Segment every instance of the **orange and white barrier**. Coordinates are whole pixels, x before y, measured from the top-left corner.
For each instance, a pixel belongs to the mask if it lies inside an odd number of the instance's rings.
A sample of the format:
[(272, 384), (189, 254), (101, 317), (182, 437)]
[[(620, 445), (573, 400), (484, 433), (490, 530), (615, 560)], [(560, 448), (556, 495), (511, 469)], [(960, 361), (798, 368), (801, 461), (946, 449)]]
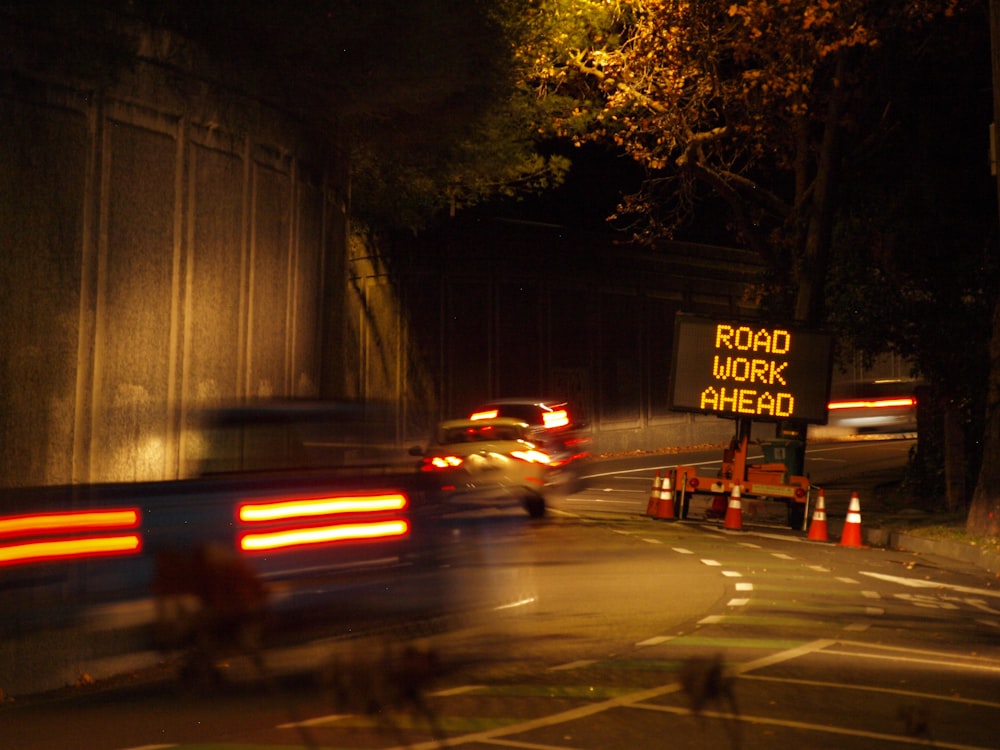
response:
[(809, 528), (808, 533), (808, 540), (828, 542), (828, 533), (825, 506), (825, 500), (824, 491), (820, 488), (818, 497)]
[(726, 513), (723, 526), (727, 529), (734, 530), (742, 530), (742, 513), (741, 492), (739, 484), (734, 484), (732, 488)]
[(656, 517), (658, 507), (661, 495), (661, 479), (660, 472), (657, 470), (654, 480), (648, 499), (646, 513), (650, 517)]
[(669, 475), (664, 477), (661, 487), (659, 502), (657, 506), (656, 517), (661, 520), (674, 520), (675, 516), (673, 495)]
[(851, 498), (847, 516), (840, 541), (840, 546), (851, 547), (862, 547), (860, 504), (857, 492), (853, 492)]

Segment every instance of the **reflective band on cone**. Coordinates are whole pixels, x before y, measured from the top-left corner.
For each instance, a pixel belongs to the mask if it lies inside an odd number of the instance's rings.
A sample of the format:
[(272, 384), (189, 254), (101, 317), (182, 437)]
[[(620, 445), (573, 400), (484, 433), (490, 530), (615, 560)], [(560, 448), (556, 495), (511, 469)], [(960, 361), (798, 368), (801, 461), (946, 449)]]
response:
[(860, 505), (857, 493), (853, 492), (851, 498), (849, 508), (840, 542), (840, 546), (851, 547), (862, 547), (861, 526)]
[(661, 494), (661, 479), (659, 471), (657, 471), (654, 480), (652, 488), (649, 495), (647, 504), (646, 515), (652, 517), (656, 516)]
[(808, 540), (828, 542), (827, 520), (826, 519), (824, 490), (820, 489), (816, 505), (808, 532)]
[(671, 488), (671, 484), (669, 476), (665, 476), (661, 486), (660, 497), (656, 513), (656, 517), (661, 520), (673, 520), (675, 517), (673, 496)]
[(742, 516), (741, 493), (739, 485), (734, 484), (731, 493), (724, 521), (724, 528), (734, 530), (742, 530)]

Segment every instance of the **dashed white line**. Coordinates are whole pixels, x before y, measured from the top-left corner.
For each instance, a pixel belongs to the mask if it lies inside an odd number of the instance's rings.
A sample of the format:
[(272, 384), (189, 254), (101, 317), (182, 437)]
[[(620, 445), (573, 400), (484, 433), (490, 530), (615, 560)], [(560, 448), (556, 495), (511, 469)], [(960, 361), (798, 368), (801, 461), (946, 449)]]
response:
[(724, 570), (721, 575), (732, 578), (737, 578), (742, 577), (742, 573), (738, 572), (739, 571)]
[(857, 584), (857, 581), (848, 577), (836, 577), (836, 581), (837, 580), (843, 583), (850, 584)]
[(673, 639), (673, 636), (657, 636), (641, 641), (636, 644), (637, 647), (646, 647), (660, 644)]
[(692, 551), (685, 548), (675, 547), (672, 550), (680, 554), (684, 554), (689, 555), (694, 554)]
[(726, 605), (732, 607), (738, 607), (745, 606), (750, 602), (749, 598), (732, 598)]
[(709, 559), (701, 559), (701, 561), (704, 565), (712, 567), (720, 567), (721, 563), (717, 561)]
[(737, 582), (735, 585), (735, 589), (738, 591), (753, 591), (754, 587), (753, 583), (749, 582)]

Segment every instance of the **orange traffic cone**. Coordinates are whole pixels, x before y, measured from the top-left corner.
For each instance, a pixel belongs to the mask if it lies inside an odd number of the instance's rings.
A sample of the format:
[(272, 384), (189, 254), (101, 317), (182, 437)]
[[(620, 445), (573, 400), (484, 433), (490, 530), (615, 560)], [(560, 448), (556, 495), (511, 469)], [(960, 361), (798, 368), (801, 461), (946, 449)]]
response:
[(727, 529), (738, 530), (742, 530), (742, 516), (741, 493), (740, 488), (738, 484), (734, 484), (732, 488), (723, 526)]
[(808, 533), (808, 540), (828, 542), (827, 520), (826, 520), (824, 491), (820, 489), (817, 501), (809, 528)]
[(646, 516), (655, 517), (661, 494), (661, 479), (659, 471), (657, 471), (654, 480), (648, 499), (646, 512)]
[(862, 547), (860, 505), (857, 492), (852, 492), (849, 508), (840, 542), (840, 546), (853, 547)]
[(674, 507), (673, 496), (671, 488), (671, 482), (669, 476), (665, 476), (662, 483), (660, 493), (660, 498), (656, 512), (656, 518), (663, 520), (674, 520), (675, 516)]

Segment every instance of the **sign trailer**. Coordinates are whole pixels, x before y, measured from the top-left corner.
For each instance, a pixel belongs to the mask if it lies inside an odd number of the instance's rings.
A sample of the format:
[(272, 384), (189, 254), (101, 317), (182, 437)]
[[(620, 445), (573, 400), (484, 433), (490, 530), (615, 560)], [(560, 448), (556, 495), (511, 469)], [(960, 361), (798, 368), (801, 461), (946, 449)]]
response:
[(807, 424), (826, 423), (832, 368), (832, 336), (826, 333), (761, 322), (710, 318), (679, 314), (675, 320), (674, 345), (669, 391), (671, 410), (712, 414), (737, 421), (735, 437), (723, 454), (722, 467), (717, 477), (699, 476), (695, 467), (678, 466), (673, 484), (681, 518), (687, 515), (688, 495), (698, 493), (728, 496), (737, 484), (742, 494), (782, 500), (788, 504), (790, 525), (804, 527), (810, 487), (809, 478), (790, 474), (785, 451), (794, 449), (794, 444), (780, 446), (777, 441), (764, 445), (774, 453), (769, 463), (747, 466), (746, 459), (752, 421)]

